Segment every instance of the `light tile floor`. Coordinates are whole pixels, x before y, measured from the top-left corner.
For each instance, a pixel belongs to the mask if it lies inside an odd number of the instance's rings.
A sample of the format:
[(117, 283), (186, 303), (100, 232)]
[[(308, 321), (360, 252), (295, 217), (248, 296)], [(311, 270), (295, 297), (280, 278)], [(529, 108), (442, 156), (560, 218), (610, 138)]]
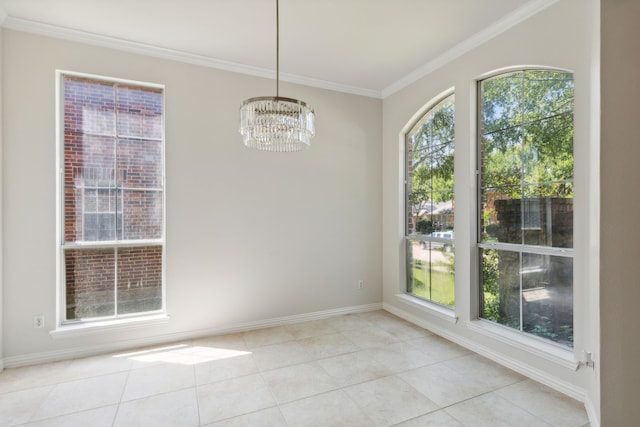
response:
[(201, 426), (219, 427), (390, 426), (414, 427), (421, 426), (556, 426), (588, 426), (588, 419), (582, 404), (384, 311), (375, 311), (221, 336), (217, 336), (114, 354), (6, 370), (0, 374), (0, 426), (124, 427)]

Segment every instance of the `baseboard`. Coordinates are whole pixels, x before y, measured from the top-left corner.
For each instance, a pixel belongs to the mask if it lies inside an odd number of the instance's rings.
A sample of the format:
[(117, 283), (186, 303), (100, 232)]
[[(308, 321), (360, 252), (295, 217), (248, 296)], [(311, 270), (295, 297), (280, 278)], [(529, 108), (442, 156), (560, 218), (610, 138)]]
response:
[(426, 319), (417, 317), (403, 310), (388, 304), (383, 304), (383, 309), (449, 340), (496, 362), (525, 376), (541, 383), (581, 402), (585, 402), (585, 393), (584, 389), (550, 375), (547, 373), (523, 363), (521, 361), (497, 352), (490, 348), (444, 329)]
[(155, 336), (132, 340), (127, 340), (112, 342), (97, 346), (76, 347), (67, 349), (6, 357), (0, 360), (0, 365), (9, 368), (46, 363), (75, 358), (86, 357), (151, 345), (155, 345), (230, 333), (234, 333), (307, 321), (324, 319), (341, 315), (372, 311), (382, 309), (382, 303), (375, 303), (294, 315), (256, 321), (226, 325), (221, 327), (209, 328)]
[(307, 321), (324, 319), (341, 315), (379, 310), (383, 308), (383, 303), (376, 303), (372, 304), (362, 305), (302, 314), (282, 317), (258, 321), (243, 323), (224, 328), (224, 332), (217, 329), (211, 329), (202, 334), (204, 336), (238, 332), (277, 326)]
[(594, 405), (592, 400), (588, 398), (584, 402), (590, 424), (590, 427), (600, 427), (600, 419)]

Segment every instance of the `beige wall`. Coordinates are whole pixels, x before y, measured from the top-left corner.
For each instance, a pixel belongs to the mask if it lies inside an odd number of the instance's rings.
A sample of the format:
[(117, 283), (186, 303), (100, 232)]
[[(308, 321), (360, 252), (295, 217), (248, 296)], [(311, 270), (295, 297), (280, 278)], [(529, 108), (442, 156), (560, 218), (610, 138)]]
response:
[(601, 319), (601, 390), (602, 426), (637, 426), (640, 419), (640, 398), (638, 392), (640, 388), (640, 334), (638, 330), (638, 304), (640, 300), (640, 270), (638, 244), (640, 240), (638, 183), (640, 183), (640, 125), (638, 104), (640, 97), (640, 52), (638, 45), (640, 38), (640, 2), (633, 0), (601, 0), (602, 68), (602, 119), (601, 184), (602, 200), (601, 219), (601, 291), (600, 295)]
[[(238, 130), (238, 108), (244, 98), (274, 94), (275, 81), (14, 31), (4, 30), (4, 104), (10, 106), (4, 113), (4, 203), (5, 237), (4, 276), (5, 318), (4, 354), (7, 365), (72, 354), (74, 349), (106, 348), (110, 345), (134, 345), (143, 339), (163, 340), (277, 318), (381, 302), (381, 100), (282, 83), (280, 93), (309, 102), (317, 112), (317, 134), (309, 151), (287, 154), (254, 152), (243, 147)], [(56, 186), (55, 73), (59, 69), (164, 84), (166, 109), (166, 276), (168, 323), (148, 327), (52, 338), (48, 332), (56, 328)], [(45, 329), (33, 329), (32, 315), (45, 315)], [(364, 279), (364, 290), (357, 290), (358, 279)]]

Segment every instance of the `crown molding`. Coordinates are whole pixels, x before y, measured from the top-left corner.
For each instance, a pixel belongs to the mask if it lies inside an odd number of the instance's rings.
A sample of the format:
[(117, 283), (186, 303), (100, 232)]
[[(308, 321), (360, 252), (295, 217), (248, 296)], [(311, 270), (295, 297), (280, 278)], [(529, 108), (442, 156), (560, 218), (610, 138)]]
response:
[(382, 89), (381, 94), (383, 99), (397, 92), (468, 52), (520, 23), (547, 8), (560, 0), (537, 0), (526, 4), (477, 33), (448, 50), (407, 75), (401, 79)]
[[(49, 37), (87, 44), (206, 67), (269, 79), (274, 79), (274, 70), (251, 66), (217, 59), (210, 57), (112, 37), (105, 36), (8, 16), (4, 10), (0, 8), (0, 26), (8, 29), (32, 33)], [(430, 61), (380, 91), (332, 82), (293, 74), (281, 73), (280, 80), (291, 83), (373, 98), (383, 99), (397, 92), (484, 43), (552, 5), (560, 0), (535, 0), (528, 3)]]
[[(137, 42), (71, 29), (9, 16), (0, 9), (0, 25), (4, 28), (75, 42), (164, 59), (195, 65), (264, 78), (274, 79), (276, 71), (222, 60), (209, 57)], [(382, 95), (379, 91), (291, 74), (281, 73), (280, 80), (296, 84), (380, 99)]]

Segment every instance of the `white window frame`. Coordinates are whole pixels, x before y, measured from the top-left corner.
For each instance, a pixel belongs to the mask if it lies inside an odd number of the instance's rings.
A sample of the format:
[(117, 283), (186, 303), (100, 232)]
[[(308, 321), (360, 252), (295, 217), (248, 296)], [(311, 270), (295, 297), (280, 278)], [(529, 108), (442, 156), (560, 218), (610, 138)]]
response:
[[(165, 117), (166, 111), (164, 90), (165, 85), (63, 70), (56, 70), (56, 206), (57, 217), (56, 222), (56, 239), (57, 243), (56, 260), (57, 269), (56, 300), (56, 329), (50, 332), (52, 336), (64, 336), (69, 334), (82, 333), (88, 330), (117, 328), (128, 323), (135, 322), (141, 325), (154, 325), (158, 323), (164, 323), (168, 319), (166, 309), (166, 187), (165, 170), (166, 158)], [(83, 78), (115, 84), (120, 84), (161, 90), (163, 94), (162, 99), (161, 159), (162, 217), (161, 225), (161, 237), (157, 239), (122, 240), (89, 242), (64, 243), (65, 222), (64, 201), (64, 104), (63, 81), (65, 76)], [(89, 248), (95, 249), (116, 248), (116, 257), (118, 248), (130, 248), (143, 246), (158, 246), (162, 248), (161, 297), (161, 308), (157, 310), (137, 313), (117, 314), (117, 307), (114, 316), (66, 321), (66, 287), (64, 251), (68, 249)], [(115, 286), (114, 300), (117, 301), (117, 282)]]
[[(450, 239), (446, 238), (436, 237), (420, 233), (409, 234), (408, 214), (411, 212), (409, 197), (409, 187), (411, 179), (409, 175), (408, 164), (408, 153), (407, 146), (409, 142), (409, 136), (411, 132), (424, 118), (428, 113), (452, 95), (454, 98), (454, 110), (455, 108), (455, 89), (451, 88), (439, 94), (428, 102), (425, 105), (415, 117), (411, 124), (406, 128), (402, 138), (404, 149), (402, 150), (403, 156), (404, 197), (403, 214), (403, 247), (402, 254), (403, 266), (402, 270), (403, 274), (402, 288), (401, 293), (397, 295), (397, 299), (421, 309), (427, 309), (433, 314), (442, 319), (456, 323), (458, 319), (455, 313), (456, 308), (442, 304), (432, 300), (423, 298), (412, 294), (408, 291), (408, 280), (409, 274), (407, 262), (407, 248), (409, 242), (422, 241), (444, 245), (448, 244), (452, 245), (455, 251), (455, 238)], [(456, 154), (455, 123), (454, 125), (454, 159)], [(457, 285), (454, 274), (454, 293)], [(454, 186), (454, 201), (455, 199), (455, 184)], [(455, 182), (455, 171), (454, 173), (454, 184)], [(455, 224), (453, 232), (455, 233)]]
[[(478, 262), (476, 272), (477, 302), (477, 317), (471, 325), (472, 329), (480, 333), (498, 338), (502, 337), (507, 342), (518, 345), (527, 350), (534, 349), (554, 361), (559, 362), (574, 370), (577, 364), (568, 356), (573, 353), (574, 349), (547, 339), (522, 331), (522, 313), (520, 321), (520, 330), (482, 318), (480, 307), (483, 296), (482, 289), (482, 262), (480, 258), (482, 250), (497, 250), (547, 256), (566, 257), (572, 259), (573, 265), (572, 279), (573, 295), (572, 309), (574, 330), (573, 335), (575, 344), (575, 327), (577, 323), (575, 305), (576, 298), (575, 279), (576, 275), (575, 248), (552, 247), (510, 243), (488, 242), (481, 242), (481, 225), (482, 217), (481, 194), (481, 161), (482, 151), (480, 147), (481, 137), (480, 128), (483, 97), (481, 88), (482, 82), (505, 75), (521, 72), (532, 71), (543, 71), (572, 73), (572, 71), (549, 67), (520, 67), (501, 70), (497, 72), (485, 75), (476, 81), (476, 110), (477, 132), (475, 144), (476, 148), (476, 188), (477, 192), (476, 213), (477, 228), (476, 233), (476, 258)], [(523, 218), (527, 213), (523, 211), (522, 231), (540, 228), (532, 226), (527, 227)], [(574, 144), (574, 172), (573, 177), (574, 187), (576, 182), (575, 148)], [(575, 125), (575, 100), (574, 102), (574, 127)]]

